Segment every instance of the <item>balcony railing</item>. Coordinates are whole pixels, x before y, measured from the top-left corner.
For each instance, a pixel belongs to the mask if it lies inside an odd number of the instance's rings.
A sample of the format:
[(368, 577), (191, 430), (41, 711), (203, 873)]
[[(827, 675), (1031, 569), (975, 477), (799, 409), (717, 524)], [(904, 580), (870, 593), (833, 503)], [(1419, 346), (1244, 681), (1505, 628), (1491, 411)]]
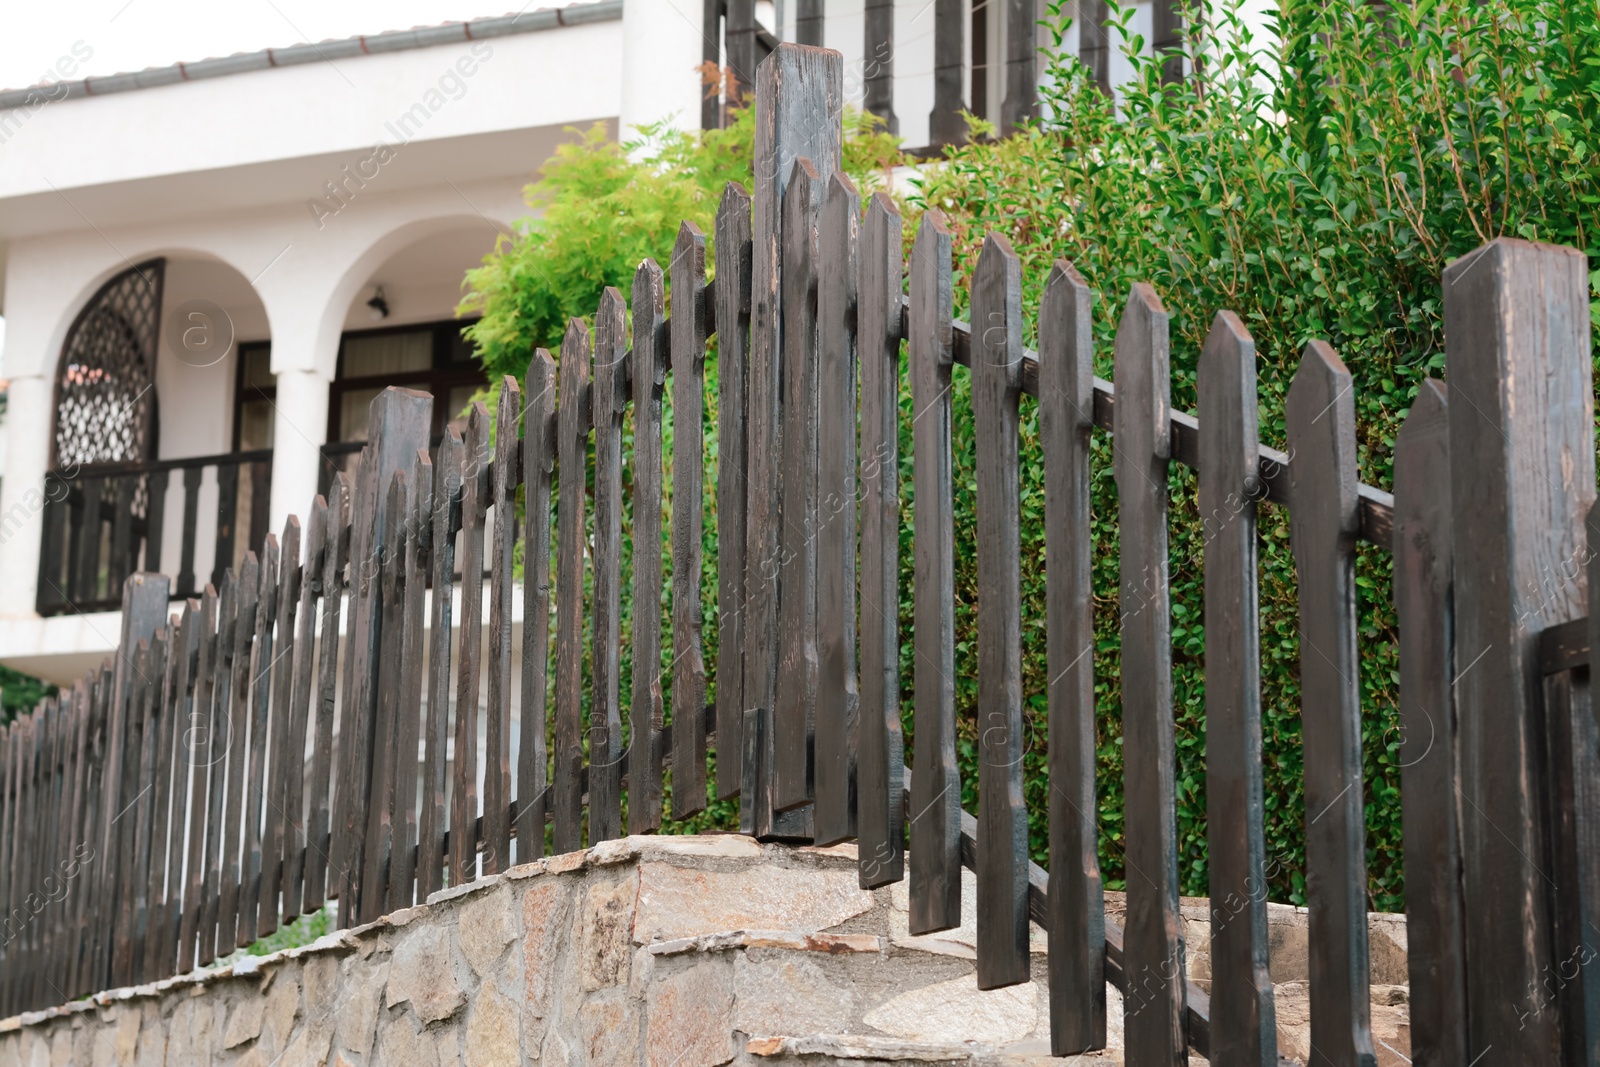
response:
[(51, 472), (47, 478), (37, 610), (44, 616), (119, 609), (124, 577), (138, 571), (170, 574), (175, 597), (194, 596), (207, 582), (220, 583), (223, 571), (238, 564), (247, 545), (259, 544), (268, 530), (272, 450), (157, 461), (147, 464)]

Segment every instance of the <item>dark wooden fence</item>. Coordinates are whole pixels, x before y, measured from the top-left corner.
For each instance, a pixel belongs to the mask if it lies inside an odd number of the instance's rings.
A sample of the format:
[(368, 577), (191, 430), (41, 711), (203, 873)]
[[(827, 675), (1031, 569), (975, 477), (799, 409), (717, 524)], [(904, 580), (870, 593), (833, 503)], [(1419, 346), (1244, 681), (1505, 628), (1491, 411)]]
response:
[[(1259, 442), (1253, 341), (1238, 317), (1219, 312), (1199, 361), (1199, 419), (1170, 408), (1167, 314), (1148, 285), (1129, 293), (1114, 347), (1115, 386), (1093, 376), (1090, 290), (1068, 262), (1057, 263), (1042, 297), (1038, 353), (1023, 350), (1020, 262), (1002, 237), (989, 237), (971, 281), (971, 326), (953, 320), (952, 240), (936, 211), (924, 217), (908, 264), (892, 200), (860, 201), (839, 163), (840, 69), (836, 53), (785, 44), (760, 68), (755, 192), (729, 185), (716, 220), (717, 280), (706, 283), (706, 235), (683, 224), (669, 270), (644, 262), (628, 299), (607, 289), (592, 328), (574, 320), (559, 354), (537, 353), (524, 383), (505, 380), (494, 422), (483, 406), (429, 458), (429, 397), (395, 389), (376, 399), (360, 466), (169, 620), (165, 577), (129, 577), (118, 656), (0, 735), (0, 1011), (15, 1012), (204, 965), (337, 897), (340, 923), (359, 923), (516, 862), (662, 826), (669, 779), (673, 819), (736, 796), (743, 830), (772, 840), (858, 841), (863, 888), (909, 878), (913, 934), (959, 923), (963, 864), (977, 871), (979, 984), (988, 989), (1029, 979), (1028, 922), (1047, 930), (1053, 1049), (1063, 1055), (1105, 1043), (1107, 981), (1124, 991), (1128, 1063), (1277, 1063), (1263, 843), (1256, 516), (1262, 503), (1288, 507), (1298, 576), (1313, 1046), (1327, 1064), (1371, 1064), (1354, 552), (1360, 540), (1393, 552), (1400, 634), (1403, 786), (1413, 1053), (1416, 1063), (1599, 1063), (1600, 742), (1587, 691), (1600, 573), (1584, 527), (1595, 486), (1587, 261), (1571, 250), (1500, 239), (1452, 265), (1444, 278), (1450, 384), (1426, 383), (1395, 446), (1396, 496), (1358, 483), (1352, 378), (1329, 345), (1309, 343), (1287, 400), (1287, 453)], [(1198, 469), (1205, 537), (1207, 784), (1212, 917), (1210, 995), (1187, 980), (1179, 903), (1167, 566), (1171, 465)], [(1089, 435), (1111, 432), (1120, 524), (1127, 928), (1106, 920), (1097, 861)], [(1023, 802), (1019, 470), (1042, 464), (1046, 485), (1049, 873), (1029, 862)], [(963, 812), (956, 751), (951, 382), (970, 374), (977, 468), (979, 809)], [(916, 774), (902, 761), (898, 613), (902, 352), (910, 365)], [(715, 496), (719, 654), (709, 665), (703, 648), (701, 526), (707, 492)], [(703, 485), (704, 355), (717, 338), (717, 482)], [(1039, 405), (1040, 452), (1019, 454), (1019, 406), (1025, 393)], [(624, 597), (631, 598), (631, 703), (620, 700)], [(663, 402), (672, 389), (671, 507), (663, 500)], [(622, 519), (632, 505), (632, 591), (624, 590)], [(663, 598), (662, 514), (670, 514), (671, 595)], [(520, 659), (514, 650), (517, 539), (522, 541)]]

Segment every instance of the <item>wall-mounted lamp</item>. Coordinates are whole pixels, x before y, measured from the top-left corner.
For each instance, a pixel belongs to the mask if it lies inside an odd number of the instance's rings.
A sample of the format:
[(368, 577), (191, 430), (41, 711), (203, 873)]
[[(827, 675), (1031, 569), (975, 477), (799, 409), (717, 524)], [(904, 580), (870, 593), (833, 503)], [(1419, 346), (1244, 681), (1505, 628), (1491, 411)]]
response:
[(374, 295), (365, 303), (370, 310), (372, 321), (381, 321), (389, 316), (390, 310), (381, 285), (375, 287)]

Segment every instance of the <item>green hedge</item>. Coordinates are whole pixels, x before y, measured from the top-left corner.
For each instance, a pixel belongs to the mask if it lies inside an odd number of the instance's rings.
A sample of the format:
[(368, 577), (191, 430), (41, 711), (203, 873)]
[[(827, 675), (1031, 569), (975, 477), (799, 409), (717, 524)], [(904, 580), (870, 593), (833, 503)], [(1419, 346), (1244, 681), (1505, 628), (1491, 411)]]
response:
[[(1214, 35), (1195, 79), (1163, 88), (1141, 42), (1122, 31), (1138, 75), (1111, 107), (1071, 56), (1054, 56), (1045, 97), (1051, 117), (1017, 137), (972, 144), (923, 169), (906, 204), (908, 240), (925, 207), (945, 211), (956, 237), (959, 302), (985, 230), (1005, 231), (1023, 259), (1029, 322), (1050, 262), (1068, 257), (1096, 291), (1097, 372), (1109, 376), (1112, 333), (1131, 282), (1152, 282), (1171, 313), (1173, 403), (1193, 411), (1195, 360), (1215, 310), (1235, 309), (1257, 339), (1263, 440), (1283, 444), (1283, 398), (1305, 342), (1320, 337), (1333, 342), (1355, 378), (1362, 480), (1388, 487), (1393, 437), (1422, 377), (1444, 372), (1439, 276), (1447, 261), (1502, 233), (1586, 248), (1600, 215), (1600, 15), (1547, 0), (1446, 0), (1385, 7), (1358, 0), (1287, 1), (1272, 40), (1255, 42), (1230, 12), (1213, 13)], [(547, 213), (471, 275), (467, 307), (485, 315), (474, 333), (491, 373), (521, 373), (534, 344), (554, 345), (567, 315), (590, 315), (603, 284), (627, 285), (644, 254), (665, 263), (681, 216), (707, 230), (723, 180), (749, 177), (748, 116), (732, 130), (699, 138), (651, 131), (665, 146), (655, 163), (638, 163), (594, 137), (563, 152), (530, 193)], [(1262, 651), (1268, 881), (1273, 899), (1304, 902), (1304, 847), (1295, 591), (1285, 512), (1270, 505), (1261, 510)], [(1388, 553), (1365, 545), (1357, 558), (1370, 904), (1383, 911), (1401, 909), (1397, 676)], [(1181, 876), (1186, 893), (1206, 892), (1202, 555), (1193, 476), (1172, 473), (1171, 579)], [(1122, 884), (1116, 496), (1106, 435), (1096, 433), (1094, 512), (1101, 854), (1109, 886)], [(1043, 508), (1038, 465), (1024, 464), (1024, 681), (1029, 729), (1025, 765), (1034, 857), (1045, 858)], [(958, 686), (967, 805), (975, 803), (975, 663), (974, 450), (964, 371), (956, 374)], [(862, 183), (893, 159), (883, 137), (856, 119), (846, 162)], [(902, 676), (909, 759), (916, 759), (910, 727), (911, 532), (903, 526)], [(1037, 410), (1024, 403), (1024, 455), (1037, 455)], [(910, 446), (907, 430), (901, 494), (911, 512)], [(715, 564), (715, 515), (707, 503), (707, 568)], [(729, 806), (688, 825), (728, 824)], [(715, 586), (707, 579), (707, 622), (715, 621)], [(1049, 21), (1058, 45), (1065, 20)]]

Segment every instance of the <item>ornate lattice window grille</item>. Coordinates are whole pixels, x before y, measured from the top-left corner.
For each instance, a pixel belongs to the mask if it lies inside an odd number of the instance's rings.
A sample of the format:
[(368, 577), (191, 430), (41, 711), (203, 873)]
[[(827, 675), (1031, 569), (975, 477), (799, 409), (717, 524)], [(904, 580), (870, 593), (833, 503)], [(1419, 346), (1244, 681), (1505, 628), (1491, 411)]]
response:
[(53, 467), (57, 472), (74, 473), (83, 469), (148, 462), (155, 452), (158, 431), (155, 365), (165, 261), (157, 259), (137, 265), (109, 280), (94, 296), (73, 323), (64, 345), (56, 379)]

